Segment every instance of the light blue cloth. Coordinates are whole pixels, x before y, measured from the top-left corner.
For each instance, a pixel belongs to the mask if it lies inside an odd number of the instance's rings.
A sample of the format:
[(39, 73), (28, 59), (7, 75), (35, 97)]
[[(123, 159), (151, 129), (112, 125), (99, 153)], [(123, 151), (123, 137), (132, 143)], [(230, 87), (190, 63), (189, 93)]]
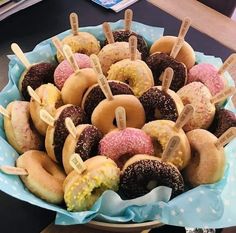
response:
[[(56, 224), (68, 225), (71, 224), (84, 224), (95, 218), (100, 221), (111, 222), (141, 222), (155, 220), (159, 220), (166, 224), (191, 227), (220, 228), (235, 225), (236, 221), (236, 160), (235, 156), (236, 152), (236, 142), (235, 140), (228, 144), (225, 148), (227, 160), (227, 166), (224, 177), (221, 181), (213, 185), (200, 186), (188, 191), (169, 201), (171, 190), (165, 187), (158, 187), (148, 194), (134, 200), (122, 201), (118, 195), (112, 191), (106, 191), (89, 211), (79, 212), (75, 213), (69, 212), (61, 207), (48, 203), (38, 198), (28, 191), (22, 183), (18, 176), (7, 175), (0, 172), (0, 189), (4, 192), (14, 197), (46, 209), (57, 211)], [(21, 63), (14, 56), (10, 56), (11, 60), (9, 66), (9, 83), (0, 94), (0, 104), (5, 106), (12, 101), (20, 98), (20, 94), (17, 88), (19, 78), (24, 69)], [(49, 39), (41, 43), (31, 52), (26, 55), (31, 62), (49, 61), (54, 62), (55, 49)], [(5, 141), (5, 134), (3, 128), (3, 122), (1, 116), (0, 121), (0, 165), (14, 165), (18, 155), (14, 149)], [(163, 29), (146, 26), (138, 23), (133, 23), (133, 30), (143, 35), (147, 40), (149, 45), (163, 34)], [(207, 56), (201, 53), (196, 53), (197, 63), (205, 62), (213, 64), (218, 68), (222, 63), (221, 59), (211, 56)], [(80, 30), (91, 32), (99, 39), (104, 39), (101, 31), (101, 26), (82, 28)], [(123, 20), (112, 24), (113, 29), (122, 28)], [(232, 103), (229, 99), (225, 107), (235, 112), (236, 111)], [(69, 31), (59, 34), (59, 38), (62, 38), (70, 32)], [(225, 75), (228, 81), (233, 86), (233, 82), (229, 75)]]

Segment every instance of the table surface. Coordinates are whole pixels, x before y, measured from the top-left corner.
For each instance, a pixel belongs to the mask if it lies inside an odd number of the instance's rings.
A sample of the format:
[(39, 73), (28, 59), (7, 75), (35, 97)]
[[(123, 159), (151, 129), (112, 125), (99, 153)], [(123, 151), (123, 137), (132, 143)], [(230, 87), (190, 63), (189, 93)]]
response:
[[(117, 13), (105, 9), (88, 0), (45, 0), (0, 22), (0, 83), (0, 90), (7, 82), (7, 70), (8, 60), (6, 55), (11, 53), (9, 45), (13, 42), (17, 42), (25, 52), (33, 49), (35, 45), (41, 41), (61, 32), (69, 28), (69, 24), (68, 15), (73, 11), (79, 14), (79, 21), (81, 26), (85, 26), (101, 24), (105, 21), (116, 21), (122, 18), (124, 11)], [(0, 193), (0, 205), (1, 233), (12, 233), (19, 232), (30, 233), (39, 232), (55, 218), (55, 213), (31, 205), (13, 198), (1, 192)], [(180, 21), (168, 14), (152, 5), (144, 0), (141, 0), (130, 7), (134, 12), (134, 20), (146, 24), (165, 28), (165, 35), (177, 35), (180, 25)], [(191, 28), (185, 39), (191, 44), (195, 51), (200, 51), (207, 54), (221, 57), (223, 60), (233, 52), (214, 40), (192, 28)], [(177, 230), (172, 232), (177, 232)]]

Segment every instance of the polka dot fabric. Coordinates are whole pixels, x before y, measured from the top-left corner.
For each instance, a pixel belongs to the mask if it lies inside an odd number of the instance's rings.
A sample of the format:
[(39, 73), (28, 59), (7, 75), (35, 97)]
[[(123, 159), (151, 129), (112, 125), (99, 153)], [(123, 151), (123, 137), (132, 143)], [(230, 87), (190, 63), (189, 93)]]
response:
[[(144, 196), (132, 200), (122, 201), (118, 194), (111, 191), (106, 191), (99, 199), (89, 211), (72, 213), (61, 207), (51, 204), (49, 204), (30, 193), (23, 184), (18, 176), (7, 175), (0, 172), (0, 190), (16, 198), (44, 208), (57, 212), (56, 220), (56, 224), (66, 225), (75, 224), (84, 224), (95, 218), (99, 221), (112, 222), (141, 222), (155, 220), (159, 220), (166, 224), (189, 227), (210, 228), (220, 228), (235, 225), (236, 219), (236, 156), (236, 139), (226, 146), (227, 168), (223, 179), (216, 184), (199, 186), (180, 195), (169, 201), (171, 194), (171, 190), (166, 187), (157, 187)], [(15, 56), (8, 56), (11, 60), (9, 64), (9, 83), (0, 94), (0, 104), (6, 106), (9, 102), (21, 98), (17, 87), (19, 78), (24, 68)], [(50, 39), (40, 43), (33, 51), (26, 54), (31, 63), (43, 61), (55, 62), (55, 49)], [(14, 165), (18, 155), (14, 149), (5, 141), (5, 136), (2, 117), (0, 115), (0, 165)], [(144, 36), (149, 45), (157, 39), (163, 34), (163, 29), (148, 26), (134, 22), (132, 26), (134, 31)], [(221, 59), (211, 56), (207, 56), (201, 53), (196, 53), (197, 63), (207, 62), (219, 67), (222, 63)], [(79, 30), (90, 32), (96, 36), (100, 41), (104, 39), (101, 26), (82, 28)], [(111, 24), (113, 29), (123, 28), (123, 21), (121, 20)], [(235, 108), (229, 98), (225, 107), (230, 110), (236, 112)], [(60, 39), (69, 34), (69, 30), (58, 35)], [(231, 86), (233, 82), (229, 75), (225, 77)]]

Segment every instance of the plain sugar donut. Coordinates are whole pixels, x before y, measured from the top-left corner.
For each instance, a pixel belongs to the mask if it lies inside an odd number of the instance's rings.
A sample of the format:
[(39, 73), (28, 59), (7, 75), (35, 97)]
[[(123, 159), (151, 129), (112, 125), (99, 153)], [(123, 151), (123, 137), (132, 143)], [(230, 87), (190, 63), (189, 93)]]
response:
[(45, 152), (35, 150), (31, 150), (26, 152), (17, 159), (16, 163), (17, 167), (23, 168), (27, 170), (28, 175), (20, 176), (23, 182), (29, 190), (37, 196), (51, 203), (57, 204), (62, 202), (64, 193), (63, 190), (63, 183), (65, 178), (65, 174), (57, 164), (49, 158)]
[(92, 114), (91, 120), (93, 125), (95, 126), (104, 134), (108, 133), (108, 132), (117, 128), (114, 124), (115, 114), (115, 109), (120, 106), (124, 107), (126, 111), (126, 123), (127, 127), (140, 128), (145, 124), (145, 113), (142, 105), (138, 99), (134, 96), (130, 95), (116, 95), (115, 97), (114, 95), (112, 100), (108, 100), (106, 99), (100, 102), (94, 110)]

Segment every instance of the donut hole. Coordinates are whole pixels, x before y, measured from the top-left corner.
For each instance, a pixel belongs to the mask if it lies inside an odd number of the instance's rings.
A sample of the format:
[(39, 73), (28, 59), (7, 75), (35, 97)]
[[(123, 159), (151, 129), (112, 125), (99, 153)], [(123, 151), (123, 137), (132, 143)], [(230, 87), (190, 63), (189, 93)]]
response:
[(117, 126), (117, 122), (115, 117), (113, 120), (113, 124), (116, 128)]
[(49, 166), (45, 164), (43, 164), (42, 167), (49, 175), (54, 176), (54, 175)]
[(122, 168), (126, 162), (127, 161), (133, 156), (133, 154), (127, 153), (128, 154), (124, 154), (119, 157), (119, 158), (116, 162), (117, 166), (122, 169)]
[(134, 84), (132, 79), (128, 78), (127, 77), (124, 81), (124, 83), (128, 84), (131, 88)]
[(150, 190), (150, 191), (158, 186), (158, 181), (156, 180), (150, 180), (146, 186), (147, 189)]
[(162, 113), (161, 113), (159, 109), (155, 108), (154, 113), (155, 120), (156, 119), (163, 119)]
[(159, 156), (160, 155), (163, 153), (163, 149), (161, 144), (156, 138), (154, 139), (153, 137), (152, 142), (154, 149), (154, 154)]
[(192, 162), (197, 168), (199, 166), (200, 162), (200, 156), (199, 152), (195, 149), (193, 147), (192, 151), (191, 155), (192, 153)]

